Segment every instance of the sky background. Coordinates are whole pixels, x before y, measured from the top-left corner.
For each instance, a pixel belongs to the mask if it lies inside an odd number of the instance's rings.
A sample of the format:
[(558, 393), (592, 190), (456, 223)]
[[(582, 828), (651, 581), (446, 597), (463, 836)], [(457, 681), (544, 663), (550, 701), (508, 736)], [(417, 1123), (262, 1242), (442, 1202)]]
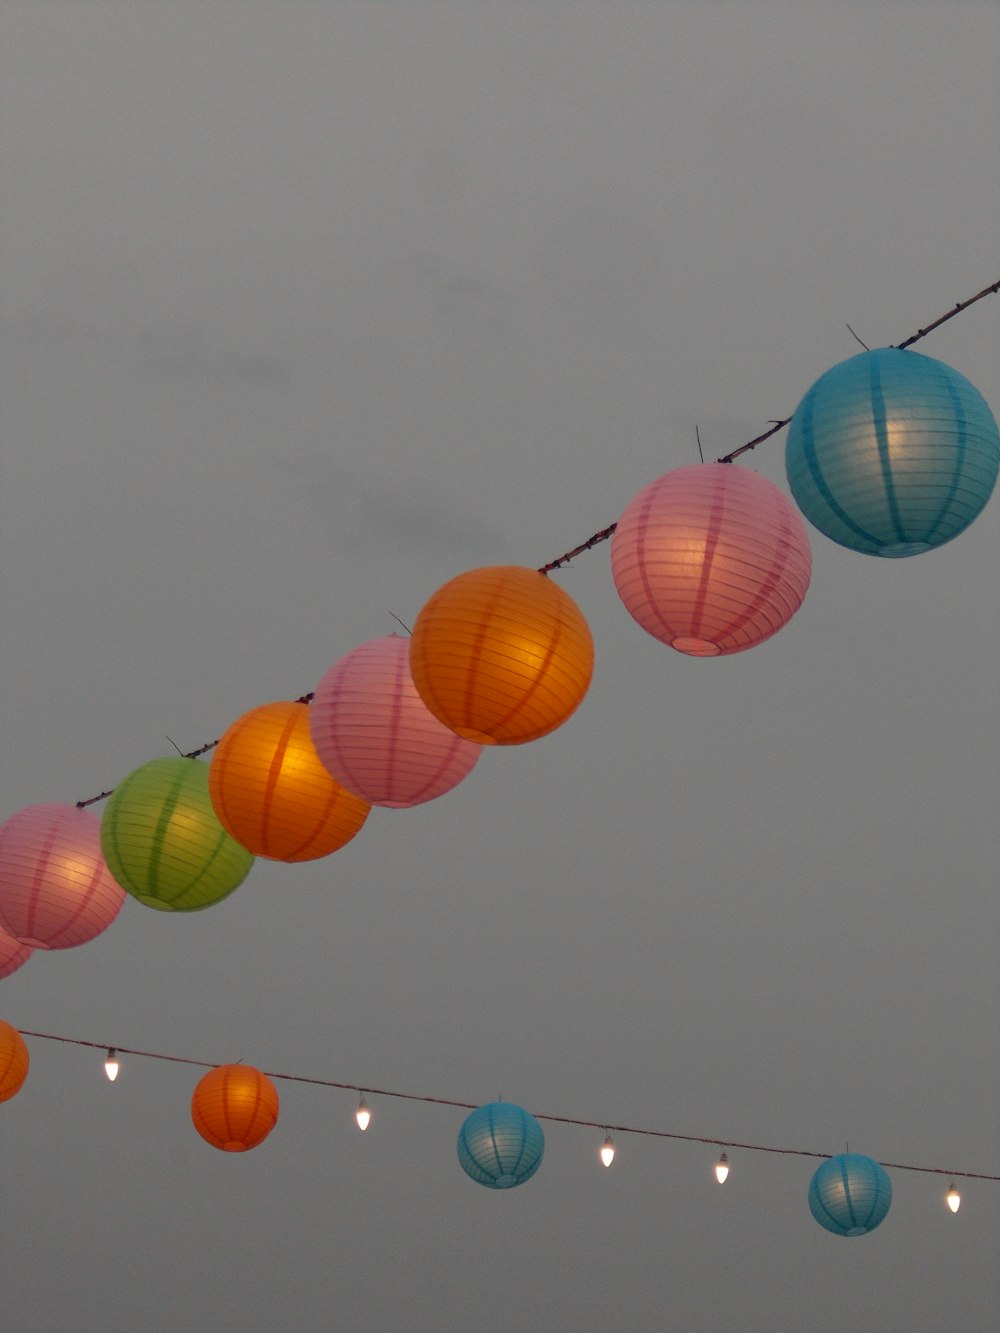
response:
[[(607, 3), (5, 0), (0, 13), (0, 520), (2, 811), (93, 796), (150, 759), (212, 740), (249, 707), (310, 691), (335, 658), (413, 618), (440, 583), (479, 564), (544, 564), (615, 520), (638, 489), (675, 466), (726, 453), (791, 412), (814, 378), (859, 348), (898, 342), (1000, 276), (1000, 18), (985, 1)], [(815, 578), (800, 614), (767, 645), (723, 660), (689, 660), (643, 634), (616, 598), (605, 545), (554, 575), (587, 615), (597, 644), (594, 686), (570, 724), (534, 745), (491, 751), (451, 795), (411, 811), (376, 810), (352, 845), (312, 866), (257, 863), (243, 887), (216, 909), (174, 917), (128, 901), (112, 929), (86, 947), (36, 956), (0, 986), (0, 1016), (21, 1028), (296, 1074), (682, 1133), (993, 1173), (1000, 1171), (998, 504), (947, 548), (906, 561), (876, 561), (812, 534)], [(354, 1127), (355, 1094), (280, 1082), (280, 1123), (262, 1147), (241, 1157), (212, 1151), (193, 1131), (188, 1109), (197, 1069), (130, 1058), (112, 1087), (94, 1050), (34, 1040), (25, 1089), (0, 1109), (0, 1283), (4, 1326), (18, 1333), (289, 1329), (801, 1333), (851, 1329), (975, 1333), (996, 1327), (1000, 1185), (967, 1181), (957, 1217), (943, 1206), (947, 1178), (895, 1171), (891, 1214), (872, 1236), (845, 1242), (820, 1229), (808, 1212), (809, 1159), (733, 1151), (728, 1184), (714, 1184), (712, 1147), (621, 1135), (611, 1171), (596, 1162), (602, 1132), (548, 1124), (545, 1163), (530, 1184), (503, 1195), (473, 1185), (454, 1158), (461, 1110), (374, 1098), (368, 1134)], [(1000, 405), (1000, 297), (990, 297), (920, 343)], [(739, 463), (784, 484), (782, 436)]]

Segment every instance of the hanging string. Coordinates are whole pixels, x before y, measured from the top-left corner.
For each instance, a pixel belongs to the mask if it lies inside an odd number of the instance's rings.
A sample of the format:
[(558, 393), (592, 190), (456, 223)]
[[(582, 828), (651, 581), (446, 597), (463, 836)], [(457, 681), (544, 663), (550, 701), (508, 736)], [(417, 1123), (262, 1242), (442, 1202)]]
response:
[[(835, 1154), (787, 1147), (770, 1146), (703, 1135), (693, 1135), (610, 1122), (605, 1119), (594, 1120), (533, 1111), (536, 1120), (566, 1124), (624, 1134), (666, 1139), (755, 1152), (828, 1160)], [(358, 1084), (316, 1077), (262, 1070), (267, 1078), (398, 1099), (471, 1110), (477, 1109), (478, 1103), (375, 1087), (371, 1083)], [(20, 1029), (21, 1036), (76, 1045), (101, 1051), (113, 1048), (119, 1054), (183, 1064), (209, 1069), (218, 1068), (218, 1063), (127, 1047), (116, 1043), (100, 1042)], [(885, 1161), (880, 1164), (886, 1168), (964, 1178), (1000, 1181), (1000, 1175)]]
[[(957, 304), (950, 310), (895, 346), (900, 350), (908, 347), (988, 295), (1000, 292), (1000, 279), (975, 295)], [(574, 558), (609, 539), (617, 529), (617, 523), (612, 523), (571, 550), (540, 567), (537, 571), (545, 575), (568, 563)], [(789, 417), (781, 420), (772, 419), (769, 429), (730, 453), (718, 459), (719, 463), (730, 463), (747, 451), (752, 450), (787, 426), (792, 421)], [(77, 808), (84, 808), (109, 797), (115, 789), (111, 788), (102, 791), (96, 795), (76, 802)], [(183, 757), (195, 759), (219, 745), (218, 737), (192, 751), (183, 753)], [(309, 703), (314, 694), (308, 693), (299, 697), (296, 702)]]
[[(957, 303), (952, 309), (895, 346), (899, 350), (905, 349), (929, 333), (985, 297), (1000, 291), (1000, 279), (963, 302)], [(612, 524), (572, 550), (541, 567), (539, 572), (547, 573), (570, 561), (576, 556), (610, 538), (616, 530), (617, 524)], [(720, 463), (731, 463), (743, 454), (754, 449), (790, 424), (792, 417), (771, 420), (769, 429), (716, 461)]]

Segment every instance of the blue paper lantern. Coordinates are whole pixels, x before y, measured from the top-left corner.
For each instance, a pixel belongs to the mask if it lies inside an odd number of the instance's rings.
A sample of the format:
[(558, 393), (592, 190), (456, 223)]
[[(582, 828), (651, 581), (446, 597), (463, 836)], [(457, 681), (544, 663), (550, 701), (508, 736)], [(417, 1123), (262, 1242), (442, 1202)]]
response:
[(809, 1207), (816, 1221), (832, 1233), (843, 1236), (859, 1236), (875, 1229), (887, 1215), (892, 1199), (891, 1179), (881, 1165), (867, 1156), (851, 1153), (845, 1153), (833, 1157), (818, 1168), (811, 1181), (808, 1197)]
[(544, 1135), (540, 1124), (529, 1112), (514, 1104), (497, 1102), (481, 1106), (467, 1117), (458, 1136), (457, 1151), (460, 1164), (469, 1177), (481, 1185), (496, 1189), (506, 1189), (522, 1184), (533, 1176), (541, 1163), (544, 1150)]
[(826, 536), (851, 550), (888, 557), (910, 556), (935, 548), (956, 537), (978, 516), (990, 497), (1000, 466), (1000, 433), (986, 400), (968, 380), (944, 363), (910, 351), (889, 348), (863, 352), (831, 368), (809, 389), (792, 418), (786, 449), (786, 471), (792, 495), (805, 517)]

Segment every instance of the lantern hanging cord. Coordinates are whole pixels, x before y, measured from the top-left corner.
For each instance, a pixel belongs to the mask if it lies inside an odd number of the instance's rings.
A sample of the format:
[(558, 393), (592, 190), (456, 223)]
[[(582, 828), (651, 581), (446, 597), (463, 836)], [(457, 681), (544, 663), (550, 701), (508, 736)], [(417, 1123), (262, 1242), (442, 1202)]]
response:
[[(178, 750), (179, 757), (190, 759), (197, 759), (219, 745), (221, 737), (214, 739), (191, 751), (182, 752), (168, 736), (166, 739)], [(82, 809), (108, 798), (113, 793), (114, 787), (101, 792), (94, 796), (76, 802), (76, 807)], [(308, 704), (314, 699), (314, 692), (309, 692), (298, 697), (294, 702)]]
[[(957, 304), (950, 310), (895, 346), (901, 351), (988, 295), (1000, 292), (1000, 279), (975, 295)], [(568, 563), (577, 556), (608, 540), (616, 531), (617, 523), (612, 523), (571, 550), (538, 568), (544, 576)], [(772, 419), (769, 429), (716, 461), (722, 463), (731, 463), (738, 457), (770, 438), (789, 424), (791, 416), (782, 420)], [(194, 759), (201, 757), (220, 743), (218, 737), (189, 752), (183, 752), (182, 757)], [(93, 796), (76, 802), (77, 808), (85, 808), (109, 797), (115, 789), (109, 788)], [(298, 697), (297, 702), (310, 703), (315, 695), (311, 692)], [(389, 613), (410, 633), (408, 629), (394, 613)], [(699, 453), (702, 448), (698, 439)]]
[[(973, 296), (957, 304), (943, 315), (931, 322), (903, 341), (893, 346), (898, 350), (904, 350), (985, 297), (1000, 291), (1000, 279)], [(569, 562), (575, 557), (610, 538), (616, 530), (617, 524), (612, 524), (570, 551), (540, 567), (539, 572), (546, 574)], [(771, 419), (770, 428), (761, 434), (716, 461), (720, 463), (731, 463), (743, 454), (754, 449), (790, 424), (792, 417), (781, 419)]]
[[(607, 1134), (624, 1134), (701, 1144), (719, 1148), (828, 1160), (836, 1154), (795, 1148), (770, 1146), (703, 1135), (693, 1135), (611, 1122), (537, 1112), (531, 1112), (537, 1120), (602, 1130)], [(374, 1087), (369, 1082), (363, 1085), (317, 1077), (261, 1070), (270, 1079), (356, 1092), (363, 1096), (378, 1096), (471, 1110), (478, 1109), (478, 1103)], [(119, 1056), (126, 1055), (188, 1065), (208, 1069), (219, 1068), (219, 1063), (133, 1048), (115, 1044), (19, 1029), (21, 1036), (70, 1044), (105, 1052), (113, 1048)], [(966, 1170), (957, 1170), (887, 1161), (879, 1164), (886, 1168), (947, 1176), (951, 1179), (957, 1178), (1000, 1181), (1000, 1175)]]

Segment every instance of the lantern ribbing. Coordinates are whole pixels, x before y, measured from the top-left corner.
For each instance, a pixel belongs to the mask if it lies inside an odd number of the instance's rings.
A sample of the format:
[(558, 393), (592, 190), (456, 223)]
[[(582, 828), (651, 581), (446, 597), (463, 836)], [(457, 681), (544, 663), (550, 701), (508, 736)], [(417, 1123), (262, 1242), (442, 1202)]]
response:
[[(656, 1138), (771, 1154), (829, 1160), (838, 1154), (796, 1148), (760, 1144), (723, 1138), (716, 1135), (695, 1135), (612, 1122), (605, 1118), (596, 1120), (534, 1111), (536, 1120), (602, 1130), (608, 1132)], [(392, 1098), (476, 1111), (481, 1103), (376, 1087), (370, 1083), (344, 1082), (319, 1077), (261, 1070), (267, 1078)], [(69, 1037), (18, 1028), (22, 1036), (74, 1045), (106, 1052), (112, 1045), (119, 1056), (128, 1055), (209, 1069), (220, 1068), (220, 1063), (124, 1046), (120, 1044)], [(889, 1169), (941, 1175), (954, 1178), (1000, 1181), (1000, 1174), (919, 1165), (881, 1160), (880, 1165)]]

